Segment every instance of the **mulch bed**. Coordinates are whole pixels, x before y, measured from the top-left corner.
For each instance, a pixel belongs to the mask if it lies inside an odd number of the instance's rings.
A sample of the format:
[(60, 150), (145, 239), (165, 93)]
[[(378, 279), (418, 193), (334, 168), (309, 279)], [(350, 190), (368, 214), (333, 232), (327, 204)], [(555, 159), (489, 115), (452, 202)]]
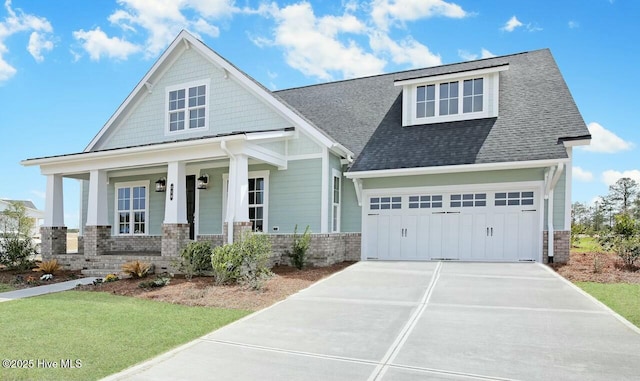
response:
[(76, 271), (61, 270), (57, 272), (51, 280), (39, 280), (43, 273), (30, 270), (9, 270), (2, 268), (0, 271), (0, 283), (9, 284), (18, 289), (33, 287), (49, 284), (62, 282), (77, 279), (82, 277), (80, 270)]
[(640, 283), (640, 268), (636, 267), (630, 269), (625, 267), (616, 254), (612, 253), (599, 253), (595, 252), (583, 253), (576, 253), (572, 252), (570, 255), (570, 263), (566, 265), (562, 264), (551, 264), (550, 266), (561, 275), (571, 281), (576, 281), (606, 283)]
[[(95, 285), (80, 286), (76, 289), (90, 291), (107, 292), (118, 295), (130, 296), (192, 306), (200, 306), (239, 309), (255, 311), (271, 305), (309, 286), (319, 280), (343, 269), (355, 262), (344, 262), (326, 267), (314, 267), (301, 270), (287, 266), (277, 266), (272, 269), (274, 275), (266, 281), (260, 290), (253, 290), (243, 286), (215, 286), (211, 277), (195, 277), (189, 280), (179, 276), (171, 278), (169, 285), (160, 288), (144, 289), (137, 286), (143, 281), (139, 279), (122, 279), (117, 281)], [(143, 280), (151, 280), (155, 277), (151, 275)]]

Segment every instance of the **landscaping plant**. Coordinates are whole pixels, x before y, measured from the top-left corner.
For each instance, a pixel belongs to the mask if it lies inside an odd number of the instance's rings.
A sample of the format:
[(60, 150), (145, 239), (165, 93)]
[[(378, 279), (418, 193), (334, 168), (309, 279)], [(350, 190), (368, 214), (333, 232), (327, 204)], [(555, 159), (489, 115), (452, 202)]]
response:
[(56, 259), (45, 261), (40, 262), (34, 270), (32, 271), (41, 272), (46, 275), (48, 274), (53, 275), (58, 272), (61, 268), (61, 267)]
[(263, 234), (255, 234), (252, 232), (246, 232), (240, 241), (214, 248), (211, 258), (214, 280), (216, 284), (229, 284), (240, 283), (245, 284), (253, 289), (260, 289), (264, 281), (271, 273), (268, 267), (268, 261), (271, 251), (271, 244), (268, 236)]
[(211, 259), (212, 251), (211, 242), (192, 242), (182, 249), (181, 254), (181, 261), (179, 266), (179, 270), (184, 273), (186, 278), (189, 280), (195, 275), (202, 275), (212, 271), (212, 264)]
[(640, 258), (640, 224), (628, 214), (625, 213), (615, 216), (615, 223), (610, 233), (601, 237), (600, 242), (603, 248), (608, 251), (614, 251), (623, 262), (626, 268), (633, 269), (636, 261)]
[(298, 269), (302, 269), (306, 261), (306, 254), (308, 249), (310, 245), (310, 241), (311, 237), (309, 229), (309, 225), (307, 225), (304, 232), (301, 236), (297, 234), (297, 223), (294, 228), (292, 251), (286, 251), (286, 255), (290, 257), (291, 263), (294, 266)]
[(36, 254), (36, 248), (31, 235), (34, 224), (33, 219), (29, 218), (26, 212), (26, 208), (23, 204), (16, 202), (11, 202), (8, 208), (0, 213), (0, 264), (4, 265), (12, 269), (28, 269), (31, 264), (29, 260), (31, 256)]
[(151, 268), (151, 264), (137, 260), (135, 261), (128, 262), (122, 265), (122, 271), (133, 278), (143, 278), (147, 276)]

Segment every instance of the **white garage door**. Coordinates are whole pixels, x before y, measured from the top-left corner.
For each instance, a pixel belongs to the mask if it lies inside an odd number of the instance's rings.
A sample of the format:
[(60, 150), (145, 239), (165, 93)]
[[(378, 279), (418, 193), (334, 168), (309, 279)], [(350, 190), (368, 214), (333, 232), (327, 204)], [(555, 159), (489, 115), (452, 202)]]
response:
[(364, 253), (367, 258), (402, 260), (435, 260), (440, 259), (486, 261), (526, 261), (539, 259), (540, 231), (537, 191), (524, 189), (506, 191), (450, 192), (434, 192), (428, 193), (371, 195), (366, 198), (364, 229)]

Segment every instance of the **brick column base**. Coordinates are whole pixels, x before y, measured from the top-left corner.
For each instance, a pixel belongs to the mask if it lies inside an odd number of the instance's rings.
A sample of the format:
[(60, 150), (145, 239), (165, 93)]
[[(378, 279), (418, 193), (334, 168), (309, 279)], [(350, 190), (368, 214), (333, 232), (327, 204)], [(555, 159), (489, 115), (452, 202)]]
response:
[(84, 256), (94, 256), (107, 254), (110, 250), (110, 246), (109, 241), (111, 237), (111, 226), (85, 226), (83, 240)]
[(48, 260), (56, 255), (67, 254), (67, 227), (61, 226), (63, 227), (40, 227), (41, 237), (41, 254), (44, 260)]
[[(570, 258), (569, 254), (570, 248), (570, 239), (571, 231), (554, 231), (554, 263), (569, 263)], [(548, 231), (543, 231), (543, 262), (548, 264)]]
[[(233, 222), (233, 238), (234, 242), (240, 241), (244, 233), (248, 231), (252, 231), (252, 223), (249, 221), (245, 221), (241, 222)], [(228, 224), (226, 221), (223, 226), (223, 244), (228, 244)]]
[(181, 249), (190, 242), (189, 236), (190, 226), (189, 224), (162, 224), (162, 234), (161, 255), (164, 257), (179, 257)]

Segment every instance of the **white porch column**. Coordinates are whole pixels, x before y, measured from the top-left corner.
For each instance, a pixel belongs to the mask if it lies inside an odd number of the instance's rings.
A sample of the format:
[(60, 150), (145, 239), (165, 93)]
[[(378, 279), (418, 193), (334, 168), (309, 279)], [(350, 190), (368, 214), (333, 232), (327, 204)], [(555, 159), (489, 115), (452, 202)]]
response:
[(186, 166), (185, 162), (170, 162), (168, 165), (168, 172), (166, 184), (166, 197), (164, 223), (167, 224), (188, 224), (186, 209), (187, 205), (186, 200)]
[(47, 175), (45, 210), (45, 217), (43, 227), (60, 227), (64, 226), (64, 214), (63, 191), (63, 180), (61, 175), (56, 174), (54, 175)]
[(227, 239), (229, 243), (233, 243), (234, 227), (234, 222), (249, 222), (248, 203), (248, 157), (243, 154), (237, 154), (230, 157), (229, 172), (229, 182), (227, 196), (227, 208), (225, 220), (227, 224)]
[(88, 204), (86, 226), (105, 226), (110, 225), (108, 219), (107, 185), (107, 175), (106, 171), (100, 170), (92, 170), (90, 174)]

